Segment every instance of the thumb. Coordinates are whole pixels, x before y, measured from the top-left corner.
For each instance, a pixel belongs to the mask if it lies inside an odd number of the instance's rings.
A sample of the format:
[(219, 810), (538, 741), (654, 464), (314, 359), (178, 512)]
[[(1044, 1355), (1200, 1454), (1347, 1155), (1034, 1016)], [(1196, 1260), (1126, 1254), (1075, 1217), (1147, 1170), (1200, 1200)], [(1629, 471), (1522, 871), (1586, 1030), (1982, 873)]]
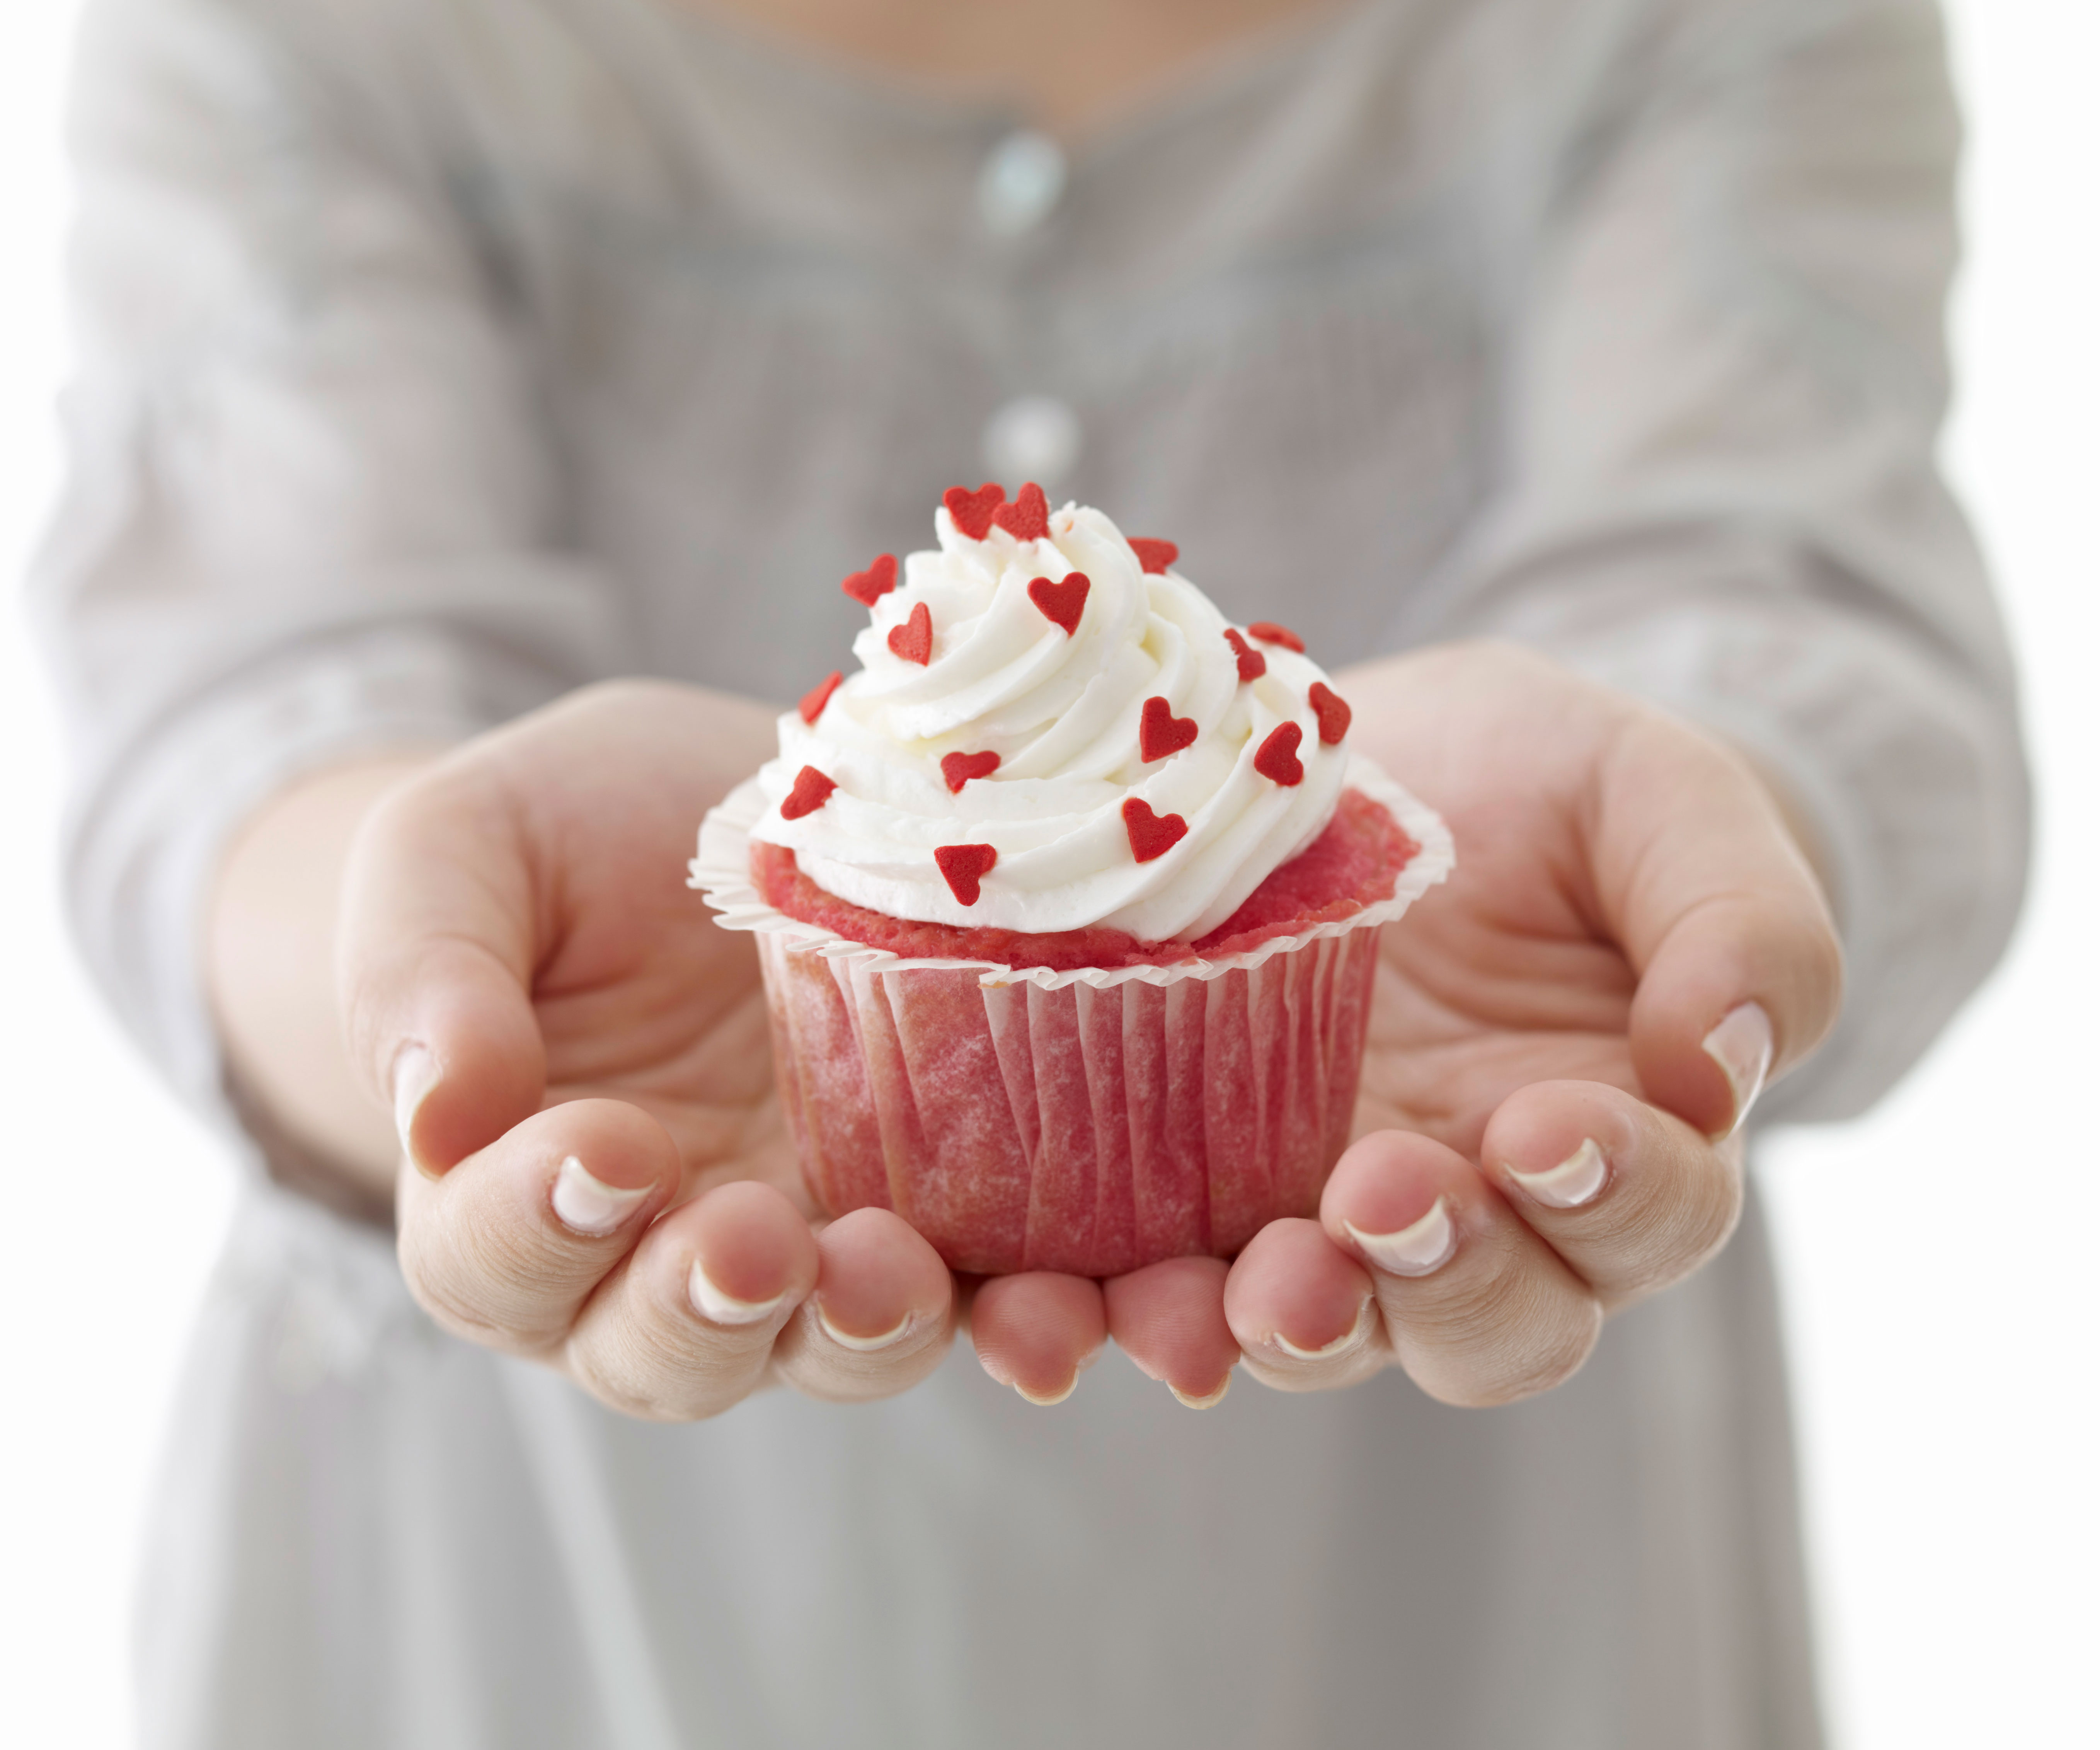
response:
[(351, 1060), (368, 1087), (393, 1106), (405, 1154), (423, 1172), (439, 1175), (536, 1112), (544, 1089), (546, 1058), (529, 993), (537, 954), (533, 866), (523, 826), (498, 785), (477, 782), (471, 754), (447, 760), (389, 795), (368, 815), (349, 853), (338, 941), (338, 983)]
[(1624, 736), (1604, 776), (1595, 855), (1607, 920), (1640, 977), (1629, 1025), (1633, 1061), (1647, 1098), (1712, 1136), (1738, 1127), (1765, 1083), (1807, 1058), (1834, 1025), (1842, 1001), (1842, 954), (1824, 892), (1771, 789), (1743, 758), (1688, 726), (1648, 712)]

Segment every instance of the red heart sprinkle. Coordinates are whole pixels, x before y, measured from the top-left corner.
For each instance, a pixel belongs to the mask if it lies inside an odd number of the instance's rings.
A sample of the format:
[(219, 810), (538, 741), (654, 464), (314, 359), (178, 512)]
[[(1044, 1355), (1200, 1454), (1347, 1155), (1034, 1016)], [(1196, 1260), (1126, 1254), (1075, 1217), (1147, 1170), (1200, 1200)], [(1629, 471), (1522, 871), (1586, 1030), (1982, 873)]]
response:
[(835, 671), (804, 696), (799, 705), (800, 714), (805, 723), (813, 725), (822, 714), (833, 693), (841, 683), (843, 677), (840, 672)]
[(1162, 855), (1187, 834), (1189, 829), (1185, 820), (1179, 815), (1158, 815), (1142, 798), (1128, 798), (1123, 805), (1122, 812), (1135, 861), (1141, 864)]
[(951, 793), (959, 793), (970, 780), (989, 776), (999, 768), (1000, 759), (996, 752), (986, 751), (974, 753), (954, 752), (942, 757), (940, 765), (945, 782)]
[(1259, 621), (1249, 624), (1247, 630), (1251, 636), (1263, 642), (1283, 647), (1302, 655), (1306, 647), (1301, 638), (1289, 629), (1273, 622)]
[(993, 522), (1019, 540), (1029, 541), (1042, 539), (1048, 534), (1048, 508), (1045, 495), (1040, 486), (1031, 481), (1024, 484), (1012, 503), (999, 506), (993, 513)]
[(1350, 726), (1352, 714), (1350, 706), (1323, 682), (1314, 682), (1308, 691), (1308, 700), (1317, 718), (1319, 738), (1323, 744), (1331, 745), (1341, 743)]
[(1155, 696), (1144, 700), (1139, 727), (1140, 749), (1142, 762), (1151, 763), (1190, 745), (1197, 739), (1198, 726), (1193, 718), (1176, 718), (1167, 699)]
[(871, 608), (878, 599), (897, 587), (898, 561), (894, 555), (886, 554), (880, 555), (867, 569), (849, 575), (841, 584), (842, 591), (863, 605)]
[(1163, 574), (1178, 559), (1180, 550), (1176, 543), (1167, 541), (1141, 537), (1132, 537), (1128, 543), (1139, 560), (1142, 572), (1150, 574)]
[(1004, 488), (995, 483), (986, 483), (975, 493), (957, 486), (946, 489), (942, 501), (958, 530), (968, 538), (982, 541), (989, 534), (996, 510), (1005, 500)]
[(1075, 634), (1090, 590), (1090, 580), (1085, 573), (1075, 572), (1067, 574), (1061, 582), (1053, 582), (1048, 577), (1038, 577), (1029, 583), (1027, 592), (1030, 599), (1043, 614), (1070, 635)]
[(784, 820), (795, 820), (820, 809), (836, 787), (835, 780), (813, 767), (805, 765), (800, 770), (789, 795), (780, 804), (779, 812)]
[(1296, 752), (1303, 740), (1303, 730), (1295, 722), (1281, 724), (1264, 740), (1253, 760), (1254, 770), (1282, 787), (1295, 787), (1303, 781), (1305, 770)]
[(888, 632), (887, 642), (890, 650), (902, 659), (924, 666), (929, 664), (933, 636), (930, 608), (923, 600), (915, 605), (907, 621)]
[(1261, 653), (1253, 649), (1237, 630), (1228, 628), (1224, 634), (1237, 658), (1238, 678), (1243, 683), (1259, 678), (1266, 673), (1266, 659)]
[(980, 896), (980, 885), (983, 877), (995, 867), (998, 860), (995, 847), (987, 844), (968, 844), (937, 847), (933, 855), (938, 868), (957, 900), (964, 906), (974, 906)]

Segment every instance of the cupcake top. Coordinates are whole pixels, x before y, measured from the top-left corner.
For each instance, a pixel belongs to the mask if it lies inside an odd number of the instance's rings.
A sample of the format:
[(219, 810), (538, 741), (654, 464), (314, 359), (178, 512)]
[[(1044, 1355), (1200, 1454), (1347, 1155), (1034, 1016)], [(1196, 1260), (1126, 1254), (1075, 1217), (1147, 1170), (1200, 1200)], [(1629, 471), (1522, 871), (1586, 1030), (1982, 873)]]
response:
[(780, 754), (758, 774), (767, 807), (752, 837), (791, 849), (808, 877), (842, 900), (901, 919), (1043, 934), (1105, 926), (1149, 943), (1199, 938), (1229, 917), (1267, 875), (1311, 844), (1333, 815), (1343, 784), (1348, 709), (1287, 629), (1264, 622), (1235, 628), (1176, 570), (1171, 542), (1127, 539), (1101, 511), (1071, 504), (1053, 511), (1033, 484), (1008, 503), (999, 487), (950, 490), (935, 518), (939, 550), (881, 558), (842, 586), (872, 612), (853, 647), (860, 670), (829, 678), (780, 719)]

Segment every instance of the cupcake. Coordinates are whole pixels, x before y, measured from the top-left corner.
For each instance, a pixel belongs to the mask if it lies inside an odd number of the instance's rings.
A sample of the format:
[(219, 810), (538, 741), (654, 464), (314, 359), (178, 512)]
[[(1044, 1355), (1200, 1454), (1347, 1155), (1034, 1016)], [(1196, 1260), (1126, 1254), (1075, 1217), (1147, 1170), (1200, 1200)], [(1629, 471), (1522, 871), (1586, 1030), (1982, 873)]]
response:
[(843, 586), (871, 611), (850, 678), (834, 672), (780, 719), (780, 753), (707, 816), (691, 875), (725, 927), (755, 932), (767, 988), (779, 1092), (813, 1196), (832, 1215), (871, 1204), (897, 1210), (959, 1271), (987, 1274), (1045, 1269), (1105, 1277), (1179, 1254), (1232, 1255), (1269, 1220), (1310, 1213), (1351, 1129), (1379, 931), (1452, 867), (1449, 837), (1439, 818), (1348, 746), (1349, 707), (1289, 630), (1268, 621), (1233, 626), (1178, 569), (1171, 542), (1127, 538), (1101, 511), (1071, 504), (1053, 511), (1033, 484), (1009, 502), (999, 486), (950, 490), (935, 518), (938, 550), (880, 558)]

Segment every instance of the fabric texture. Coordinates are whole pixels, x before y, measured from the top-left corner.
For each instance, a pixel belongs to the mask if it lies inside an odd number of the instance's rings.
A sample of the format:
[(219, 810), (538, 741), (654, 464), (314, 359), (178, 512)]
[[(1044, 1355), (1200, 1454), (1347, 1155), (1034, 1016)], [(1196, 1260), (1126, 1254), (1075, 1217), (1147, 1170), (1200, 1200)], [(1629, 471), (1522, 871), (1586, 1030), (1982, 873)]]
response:
[[(1476, 634), (1516, 638), (1733, 736), (1791, 789), (1835, 869), (1852, 996), (1831, 1046), (1771, 1097), (1774, 1116), (1851, 1115), (1900, 1076), (1996, 957), (2019, 903), (2027, 802), (2006, 647), (1973, 546), (1935, 470), (1957, 132), (1935, 12), (1916, 0), (1353, 0), (1224, 56), (1071, 155), (1061, 195), (1031, 226), (987, 225), (979, 179), (1017, 119), (832, 68), (657, 0), (95, 0), (83, 33), (73, 130), (81, 183), (70, 485), (33, 584), (78, 750), (68, 886), (85, 956), (132, 1032), (240, 1148), (197, 977), (198, 917), (225, 834), (276, 784), (359, 750), (466, 735), (604, 675), (661, 674), (788, 700), (837, 661), (857, 612), (831, 580), (923, 540), (941, 489), (994, 475), (985, 435), (1021, 397), (1052, 397), (1079, 435), (1048, 487), (1182, 545), (1187, 569), (1233, 616), (1284, 616), (1330, 658)], [(438, 1336), (404, 1296), (384, 1238), (286, 1195), (260, 1172), (196, 1343), (142, 1598), (143, 1714), (153, 1745), (1201, 1743), (1791, 1747), (1817, 1743), (1770, 1275), (1755, 1222), (1696, 1279), (1620, 1320), (1573, 1385), (1511, 1411), (1445, 1411), (1398, 1378), (1317, 1401), (1242, 1390), (1200, 1418), (1110, 1356), (1057, 1416), (1030, 1412), (958, 1361), (901, 1401), (843, 1412), (772, 1395), (701, 1429), (626, 1424), (550, 1379)]]

